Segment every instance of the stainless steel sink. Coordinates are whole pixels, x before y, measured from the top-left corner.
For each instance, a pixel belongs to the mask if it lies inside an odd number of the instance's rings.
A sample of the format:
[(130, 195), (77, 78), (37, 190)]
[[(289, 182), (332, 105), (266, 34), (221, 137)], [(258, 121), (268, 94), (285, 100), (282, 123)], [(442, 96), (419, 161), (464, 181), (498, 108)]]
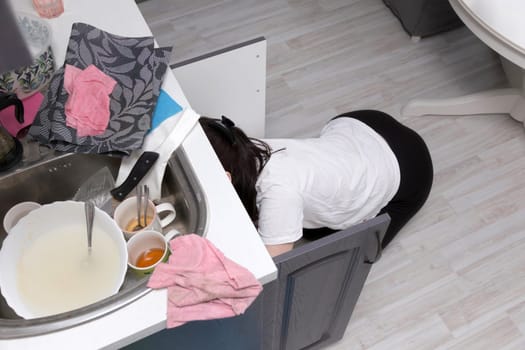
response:
[[(72, 154), (59, 155), (35, 149), (36, 145), (26, 145), (30, 152), (25, 152), (34, 155), (36, 150), (40, 155), (33, 158), (25, 156), (23, 163), (8, 173), (0, 173), (0, 222), (10, 207), (21, 201), (34, 201), (44, 204), (59, 200), (72, 199), (79, 186), (93, 174), (104, 167), (108, 167), (116, 179), (121, 158), (117, 156)], [(0, 339), (16, 338), (46, 333), (74, 326), (112, 312), (144, 295), (151, 290), (146, 287), (147, 277), (140, 278), (128, 271), (123, 285), (118, 294), (91, 305), (65, 313), (43, 318), (27, 320), (21, 319), (7, 304), (4, 298), (0, 294)], [(163, 183), (161, 203), (168, 201), (174, 204), (177, 212), (176, 220), (170, 225), (183, 233), (191, 233), (204, 234), (207, 214), (203, 193), (182, 146), (170, 158)], [(0, 245), (6, 236), (4, 229), (0, 226)]]

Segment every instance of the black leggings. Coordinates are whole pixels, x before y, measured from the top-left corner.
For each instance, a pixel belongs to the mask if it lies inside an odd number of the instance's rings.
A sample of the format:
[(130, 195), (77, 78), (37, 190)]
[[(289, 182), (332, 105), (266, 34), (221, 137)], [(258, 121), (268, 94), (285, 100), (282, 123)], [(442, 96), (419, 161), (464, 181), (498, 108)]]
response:
[[(347, 117), (354, 118), (368, 125), (384, 138), (397, 158), (399, 164), (401, 177), (399, 188), (390, 202), (378, 214), (388, 213), (391, 219), (382, 244), (383, 248), (387, 246), (401, 229), (417, 212), (424, 204), (430, 192), (433, 179), (433, 169), (431, 157), (425, 142), (416, 132), (400, 123), (389, 115), (380, 111), (370, 110), (360, 110), (342, 114), (332, 119)], [(303, 229), (304, 237), (308, 239), (316, 239), (336, 231), (328, 228)]]

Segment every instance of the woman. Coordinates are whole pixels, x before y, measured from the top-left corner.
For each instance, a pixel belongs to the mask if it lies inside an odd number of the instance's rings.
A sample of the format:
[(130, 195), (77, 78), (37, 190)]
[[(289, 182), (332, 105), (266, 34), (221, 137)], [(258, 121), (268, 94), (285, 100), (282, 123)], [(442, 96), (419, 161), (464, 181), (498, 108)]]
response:
[(433, 169), (430, 154), (422, 138), (414, 131), (403, 125), (387, 114), (372, 110), (360, 110), (339, 115), (326, 124), (318, 138), (302, 139), (271, 139), (259, 140), (248, 137), (227, 118), (217, 119), (202, 117), (200, 123), (231, 180), (248, 213), (255, 224), (270, 254), (274, 256), (292, 249), (294, 243), (302, 237), (319, 237), (354, 225), (383, 213), (388, 213), (391, 221), (382, 243), (384, 249), (399, 231), (422, 206), (430, 193), (433, 177)]

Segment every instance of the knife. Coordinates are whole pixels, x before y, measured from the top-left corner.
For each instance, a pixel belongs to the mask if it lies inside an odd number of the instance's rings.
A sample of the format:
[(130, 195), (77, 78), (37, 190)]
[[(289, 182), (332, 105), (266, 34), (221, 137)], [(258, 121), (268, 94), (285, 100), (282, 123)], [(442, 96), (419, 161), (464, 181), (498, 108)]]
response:
[[(139, 181), (142, 184), (148, 185), (150, 192), (150, 199), (155, 200), (161, 199), (161, 192), (163, 177), (169, 160), (172, 155), (190, 133), (198, 122), (200, 116), (188, 106), (180, 113), (178, 118), (169, 118), (163, 122), (146, 136), (143, 146), (143, 150), (158, 153), (159, 157), (152, 169)], [(139, 157), (140, 151), (133, 151), (130, 156), (123, 159), (120, 166), (116, 184), (124, 183)]]
[(121, 185), (115, 188), (110, 191), (111, 195), (117, 200), (120, 201), (124, 200), (129, 193), (135, 188), (152, 167), (155, 163), (159, 157), (159, 153), (150, 151), (144, 151), (141, 155), (136, 162), (127, 177)]

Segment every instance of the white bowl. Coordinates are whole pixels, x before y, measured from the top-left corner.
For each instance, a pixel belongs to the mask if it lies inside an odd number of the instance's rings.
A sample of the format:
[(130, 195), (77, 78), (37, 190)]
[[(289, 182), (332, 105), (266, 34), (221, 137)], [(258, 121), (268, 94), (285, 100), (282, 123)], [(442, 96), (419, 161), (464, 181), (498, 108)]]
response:
[(127, 255), (126, 243), (121, 231), (113, 219), (100, 209), (96, 208), (93, 229), (93, 249), (88, 256), (84, 207), (84, 202), (64, 201), (51, 203), (34, 210), (24, 217), (13, 227), (3, 243), (0, 253), (0, 290), (10, 307), (20, 316), (26, 319), (48, 316), (73, 310), (96, 302), (117, 293), (123, 283), (127, 268)]

